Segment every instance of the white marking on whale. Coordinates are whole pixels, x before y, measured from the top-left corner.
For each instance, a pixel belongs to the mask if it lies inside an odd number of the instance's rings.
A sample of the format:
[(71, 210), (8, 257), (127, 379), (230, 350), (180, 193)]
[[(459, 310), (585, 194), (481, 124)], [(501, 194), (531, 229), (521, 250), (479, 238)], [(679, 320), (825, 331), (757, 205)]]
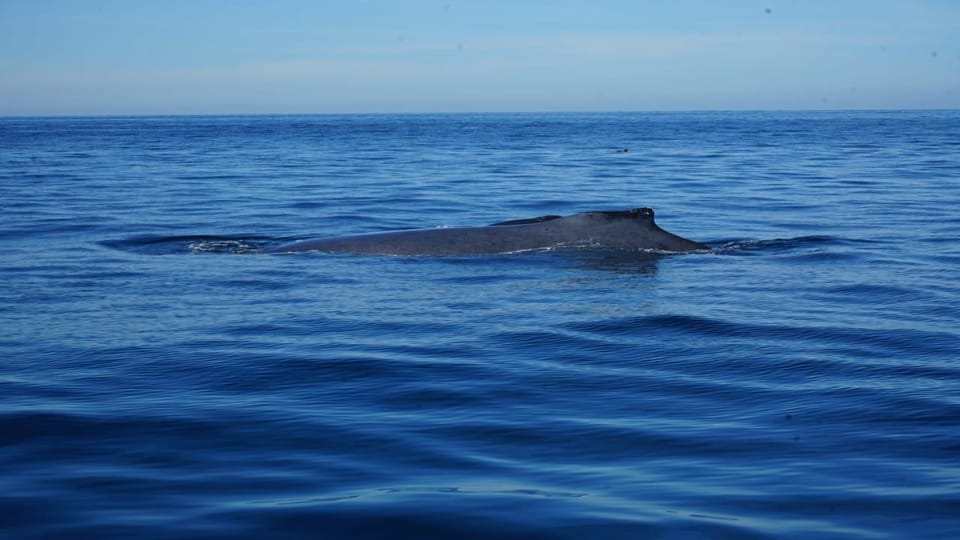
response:
[(407, 230), (302, 240), (283, 244), (264, 250), (270, 253), (283, 253), (312, 251), (380, 255), (464, 255), (508, 253), (567, 246), (583, 246), (635, 250), (651, 250), (669, 252), (684, 252), (708, 249), (706, 245), (677, 236), (660, 228), (654, 221), (654, 211), (648, 207), (622, 211), (589, 211), (566, 216), (547, 216), (502, 222), (486, 226)]

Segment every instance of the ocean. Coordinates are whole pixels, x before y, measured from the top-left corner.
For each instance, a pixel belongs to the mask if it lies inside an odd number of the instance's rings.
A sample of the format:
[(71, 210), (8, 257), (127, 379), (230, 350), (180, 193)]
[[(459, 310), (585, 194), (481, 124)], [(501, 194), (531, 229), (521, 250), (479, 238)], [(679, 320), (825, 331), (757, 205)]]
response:
[[(740, 112), (0, 118), (0, 536), (12, 539), (182, 539), (343, 538), (691, 539), (960, 538), (960, 111), (841, 111), (833, 112)], [(478, 225), (549, 214), (653, 207), (663, 229), (709, 245), (709, 251), (669, 254), (580, 247), (484, 256), (370, 256), (318, 253), (266, 254), (263, 248), (298, 239), (402, 229)]]

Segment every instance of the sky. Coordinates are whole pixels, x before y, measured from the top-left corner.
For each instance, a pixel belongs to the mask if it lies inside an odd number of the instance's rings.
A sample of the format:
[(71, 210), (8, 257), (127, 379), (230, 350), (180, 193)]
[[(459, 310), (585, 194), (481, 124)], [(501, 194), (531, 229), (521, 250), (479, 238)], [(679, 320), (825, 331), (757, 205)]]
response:
[(0, 0), (0, 116), (41, 115), (243, 114), (719, 110), (919, 109), (960, 108), (960, 0), (437, 0), (233, 0)]

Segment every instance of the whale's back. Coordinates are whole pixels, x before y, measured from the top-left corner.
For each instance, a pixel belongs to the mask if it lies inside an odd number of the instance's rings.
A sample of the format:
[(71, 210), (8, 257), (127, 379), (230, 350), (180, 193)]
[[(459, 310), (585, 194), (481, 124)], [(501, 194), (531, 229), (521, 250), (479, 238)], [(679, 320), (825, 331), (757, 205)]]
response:
[(275, 252), (319, 251), (385, 255), (461, 255), (506, 253), (562, 246), (592, 246), (623, 249), (650, 249), (668, 251), (688, 251), (707, 248), (706, 246), (669, 233), (656, 225), (653, 210), (648, 207), (622, 211), (587, 211), (564, 217), (551, 215), (500, 222), (489, 226), (423, 229), (322, 238), (288, 243), (269, 250)]

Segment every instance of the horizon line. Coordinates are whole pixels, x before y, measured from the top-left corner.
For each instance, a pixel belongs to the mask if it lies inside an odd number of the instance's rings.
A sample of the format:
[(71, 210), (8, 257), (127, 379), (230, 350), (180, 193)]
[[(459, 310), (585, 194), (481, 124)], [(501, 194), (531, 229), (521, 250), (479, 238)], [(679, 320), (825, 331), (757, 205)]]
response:
[(531, 115), (535, 114), (552, 115), (571, 114), (665, 114), (688, 113), (828, 113), (851, 112), (941, 112), (960, 111), (960, 107), (955, 108), (932, 107), (876, 108), (816, 108), (812, 108), (704, 109), (659, 109), (563, 110), (547, 110), (541, 111), (531, 110), (475, 111), (412, 111), (324, 112), (230, 113), (109, 113), (80, 113), (0, 114), (0, 119), (51, 118), (151, 118), (174, 117), (264, 117), (293, 116), (398, 116), (463, 115)]

